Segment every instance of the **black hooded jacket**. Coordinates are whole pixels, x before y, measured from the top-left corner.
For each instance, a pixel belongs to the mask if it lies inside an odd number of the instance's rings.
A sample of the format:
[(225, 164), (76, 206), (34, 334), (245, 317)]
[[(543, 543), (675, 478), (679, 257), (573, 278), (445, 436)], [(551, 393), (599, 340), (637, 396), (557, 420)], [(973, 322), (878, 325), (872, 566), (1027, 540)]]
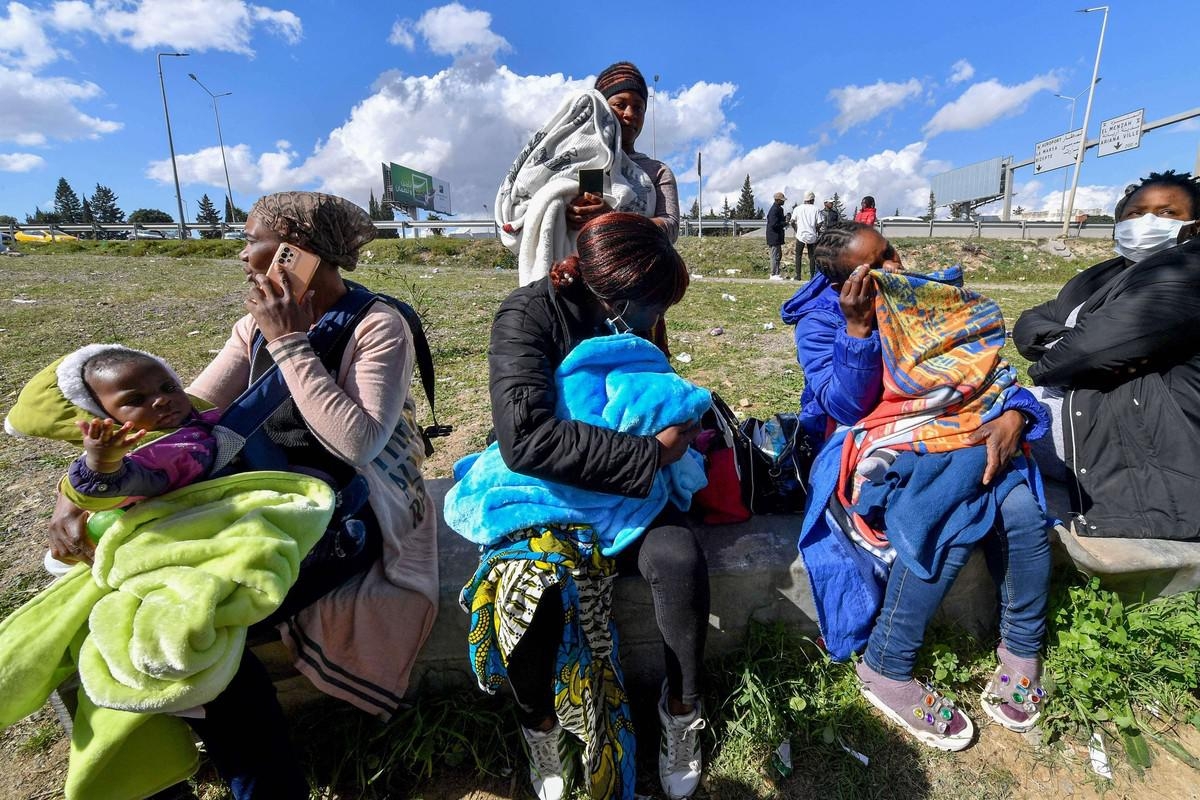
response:
[(785, 230), (785, 215), (783, 209), (783, 201), (775, 200), (767, 213), (766, 222), (766, 242), (769, 246), (780, 245), (784, 244)]
[(557, 395), (553, 374), (566, 356), (581, 340), (610, 333), (592, 319), (590, 314), (565, 293), (555, 291), (547, 277), (511, 292), (494, 317), (488, 353), (490, 395), (494, 430), (504, 462), (513, 471), (544, 479), (614, 494), (640, 498), (648, 496), (659, 466), (659, 443), (655, 437), (624, 433), (555, 417)]
[[(1081, 516), (1077, 531), (1092, 536), (1200, 540), (1200, 239), (1194, 239), (1127, 267), (1123, 257), (1100, 263), (1071, 279), (1055, 299), (1022, 313), (1012, 333), (1019, 352), (1033, 362), (1028, 372), (1034, 384), (1065, 388), (1062, 421), (1068, 466), (1074, 471), (1073, 511)], [(1075, 308), (1079, 309), (1074, 327), (1065, 324)]]

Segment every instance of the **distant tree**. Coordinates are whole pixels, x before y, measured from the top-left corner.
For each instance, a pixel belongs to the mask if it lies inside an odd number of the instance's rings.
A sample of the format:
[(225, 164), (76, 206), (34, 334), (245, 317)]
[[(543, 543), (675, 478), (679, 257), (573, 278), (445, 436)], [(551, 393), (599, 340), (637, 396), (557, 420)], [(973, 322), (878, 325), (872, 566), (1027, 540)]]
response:
[[(207, 194), (203, 194), (199, 202), (196, 220), (197, 224), (204, 225), (219, 225), (221, 221), (220, 216), (214, 204)], [(222, 236), (222, 232), (217, 229), (200, 231), (200, 237), (204, 239), (217, 239)]]
[(894, 216), (900, 216), (900, 211), (899, 207), (896, 207), (894, 214)]
[(754, 219), (761, 220), (765, 218), (765, 214), (762, 208), (757, 208), (756, 210)]
[(688, 219), (699, 219), (700, 213), (699, 200), (695, 199), (688, 214)]
[(930, 191), (927, 207), (927, 213), (920, 218), (925, 221), (930, 221), (934, 219), (936, 215), (936, 209), (937, 207), (934, 193)]
[(959, 203), (951, 203), (949, 207), (951, 219), (957, 221), (966, 221), (970, 219), (972, 210), (969, 202), (961, 202)]
[(1087, 221), (1088, 224), (1111, 224), (1115, 221), (1113, 216), (1108, 214), (1102, 214), (1100, 215), (1092, 215), (1088, 216)]
[(839, 199), (839, 194), (835, 192), (832, 198), (833, 209), (835, 210), (839, 219), (846, 219), (846, 211), (844, 203)]
[(17, 218), (6, 214), (0, 214), (0, 227), (10, 227), (18, 224)]
[(733, 212), (728, 202), (728, 198), (726, 196), (724, 199), (722, 212), (721, 213), (721, 218), (727, 220), (732, 219)]
[(232, 203), (231, 199), (227, 196), (225, 199), (225, 223), (238, 222), (245, 222), (247, 218), (247, 212), (239, 207)]
[(1026, 213), (1024, 207), (1019, 205), (1013, 211), (1016, 216), (1021, 217)]
[[(368, 212), (371, 219), (378, 221), (394, 221), (394, 215), (392, 209), (387, 203), (377, 201), (371, 189), (370, 195)], [(379, 229), (378, 238), (385, 239), (398, 237), (398, 232), (394, 229)]]
[(753, 190), (751, 184), (750, 176), (747, 174), (736, 206), (732, 214), (732, 219), (747, 220), (751, 220), (756, 218), (755, 213), (756, 209)]
[(166, 212), (158, 209), (148, 209), (142, 208), (134, 211), (129, 215), (128, 219), (129, 223), (142, 224), (169, 223), (175, 222), (174, 218)]
[(705, 219), (716, 220), (722, 219), (722, 216), (715, 211), (714, 209), (710, 208), (704, 216)]
[(82, 221), (82, 204), (79, 197), (63, 176), (58, 182), (55, 192), (54, 205), (55, 213), (62, 223), (78, 223)]
[(95, 217), (92, 206), (88, 198), (85, 196), (82, 201), (82, 211), (81, 220), (82, 224), (91, 224), (95, 221)]
[(26, 224), (51, 225), (57, 224), (64, 221), (57, 213), (42, 211), (39, 207), (35, 207), (34, 215), (26, 214)]
[(112, 189), (98, 183), (90, 199), (93, 215), (96, 222), (103, 224), (121, 223), (125, 221), (125, 212), (117, 206), (118, 197)]
[[(434, 237), (440, 237), (444, 236), (444, 229), (440, 227), (429, 228)], [(430, 212), (427, 216), (427, 221), (440, 221), (442, 218), (437, 213)]]

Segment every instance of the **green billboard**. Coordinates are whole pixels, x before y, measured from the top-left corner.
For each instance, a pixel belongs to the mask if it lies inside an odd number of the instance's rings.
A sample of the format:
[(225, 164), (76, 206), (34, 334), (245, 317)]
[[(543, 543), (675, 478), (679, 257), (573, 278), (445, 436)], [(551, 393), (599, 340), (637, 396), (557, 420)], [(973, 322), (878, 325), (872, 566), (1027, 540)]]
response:
[(451, 215), (451, 203), (450, 186), (446, 181), (395, 163), (382, 164), (383, 170), (384, 186), (383, 199), (400, 207), (414, 207)]

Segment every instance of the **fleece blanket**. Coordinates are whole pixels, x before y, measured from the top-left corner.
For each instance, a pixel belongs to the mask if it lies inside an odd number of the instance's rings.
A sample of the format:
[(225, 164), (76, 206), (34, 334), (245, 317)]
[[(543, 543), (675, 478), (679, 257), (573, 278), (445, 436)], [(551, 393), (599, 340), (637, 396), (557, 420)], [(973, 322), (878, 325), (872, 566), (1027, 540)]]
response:
[[(692, 495), (707, 484), (701, 456), (690, 449), (681, 460), (660, 470), (647, 498), (629, 498), (549, 481), (513, 472), (506, 465), (495, 442), (482, 453), (466, 457), (455, 465), (456, 483), (445, 499), (445, 518), (450, 527), (465, 538), (482, 545), (494, 545), (511, 532), (549, 524), (577, 524), (595, 527), (603, 555), (613, 556), (637, 538), (669, 501), (684, 511), (690, 507)], [(557, 416), (637, 435), (652, 435), (668, 426), (699, 419), (711, 404), (711, 394), (674, 374), (664, 354), (650, 342), (630, 334), (586, 339), (565, 358), (555, 375), (558, 398)]]
[[(94, 566), (79, 565), (0, 624), (0, 726), (7, 726), (36, 710), (65, 676), (77, 668), (82, 686), (80, 710), (74, 728), (67, 797), (145, 796), (184, 777), (195, 764), (194, 745), (182, 721), (145, 712), (177, 712), (209, 702), (228, 684), (239, 664), (248, 627), (276, 610), (298, 575), (301, 559), (321, 536), (333, 515), (334, 493), (325, 482), (293, 473), (253, 472), (195, 484), (134, 506), (113, 525), (97, 545)], [(125, 788), (92, 795), (89, 790), (109, 786)]]
[[(1005, 338), (1004, 320), (997, 303), (969, 290), (914, 275), (871, 272), (877, 286), (876, 311), (884, 365), (883, 397), (876, 409), (853, 427), (839, 430), (820, 450), (810, 474), (810, 498), (798, 543), (812, 587), (823, 637), (832, 656), (842, 661), (865, 647), (887, 580), (888, 565), (851, 541), (842, 526), (853, 526), (855, 533), (872, 548), (890, 548), (888, 537), (852, 510), (866, 480), (854, 471), (859, 461), (881, 447), (916, 453), (942, 453), (964, 448), (970, 433), (1000, 414), (1017, 387), (1015, 371), (998, 354)], [(920, 551), (924, 562), (934, 563), (938, 555), (919, 542), (909, 541), (905, 550)]]
[(611, 188), (606, 188), (605, 197), (612, 209), (652, 216), (656, 210), (656, 195), (652, 179), (621, 150), (620, 127), (603, 95), (593, 89), (566, 100), (516, 157), (496, 195), (494, 211), (504, 245), (517, 254), (520, 285), (524, 286), (546, 275), (553, 264), (575, 252), (575, 233), (567, 230), (565, 213), (568, 202), (579, 194), (579, 169), (602, 169), (611, 179)]

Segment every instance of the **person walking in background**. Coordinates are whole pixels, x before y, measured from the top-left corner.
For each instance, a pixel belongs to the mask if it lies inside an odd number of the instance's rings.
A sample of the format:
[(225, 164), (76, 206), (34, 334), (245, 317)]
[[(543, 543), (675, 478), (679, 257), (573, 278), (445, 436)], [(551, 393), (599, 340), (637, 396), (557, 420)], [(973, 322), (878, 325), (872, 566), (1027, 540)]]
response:
[(810, 279), (814, 274), (812, 263), (813, 251), (818, 235), (817, 229), (819, 220), (819, 212), (815, 205), (815, 193), (809, 190), (805, 195), (803, 203), (795, 206), (792, 211), (791, 224), (796, 232), (795, 276), (798, 281), (801, 277), (801, 271), (803, 252), (807, 248), (810, 264)]
[(862, 198), (861, 207), (854, 217), (854, 221), (860, 223), (868, 225), (875, 225), (877, 220), (877, 214), (875, 200), (873, 196), (867, 195)]
[(767, 215), (766, 239), (771, 259), (770, 280), (782, 280), (781, 267), (782, 249), (785, 227), (783, 204), (787, 197), (781, 192), (775, 192), (774, 201)]

